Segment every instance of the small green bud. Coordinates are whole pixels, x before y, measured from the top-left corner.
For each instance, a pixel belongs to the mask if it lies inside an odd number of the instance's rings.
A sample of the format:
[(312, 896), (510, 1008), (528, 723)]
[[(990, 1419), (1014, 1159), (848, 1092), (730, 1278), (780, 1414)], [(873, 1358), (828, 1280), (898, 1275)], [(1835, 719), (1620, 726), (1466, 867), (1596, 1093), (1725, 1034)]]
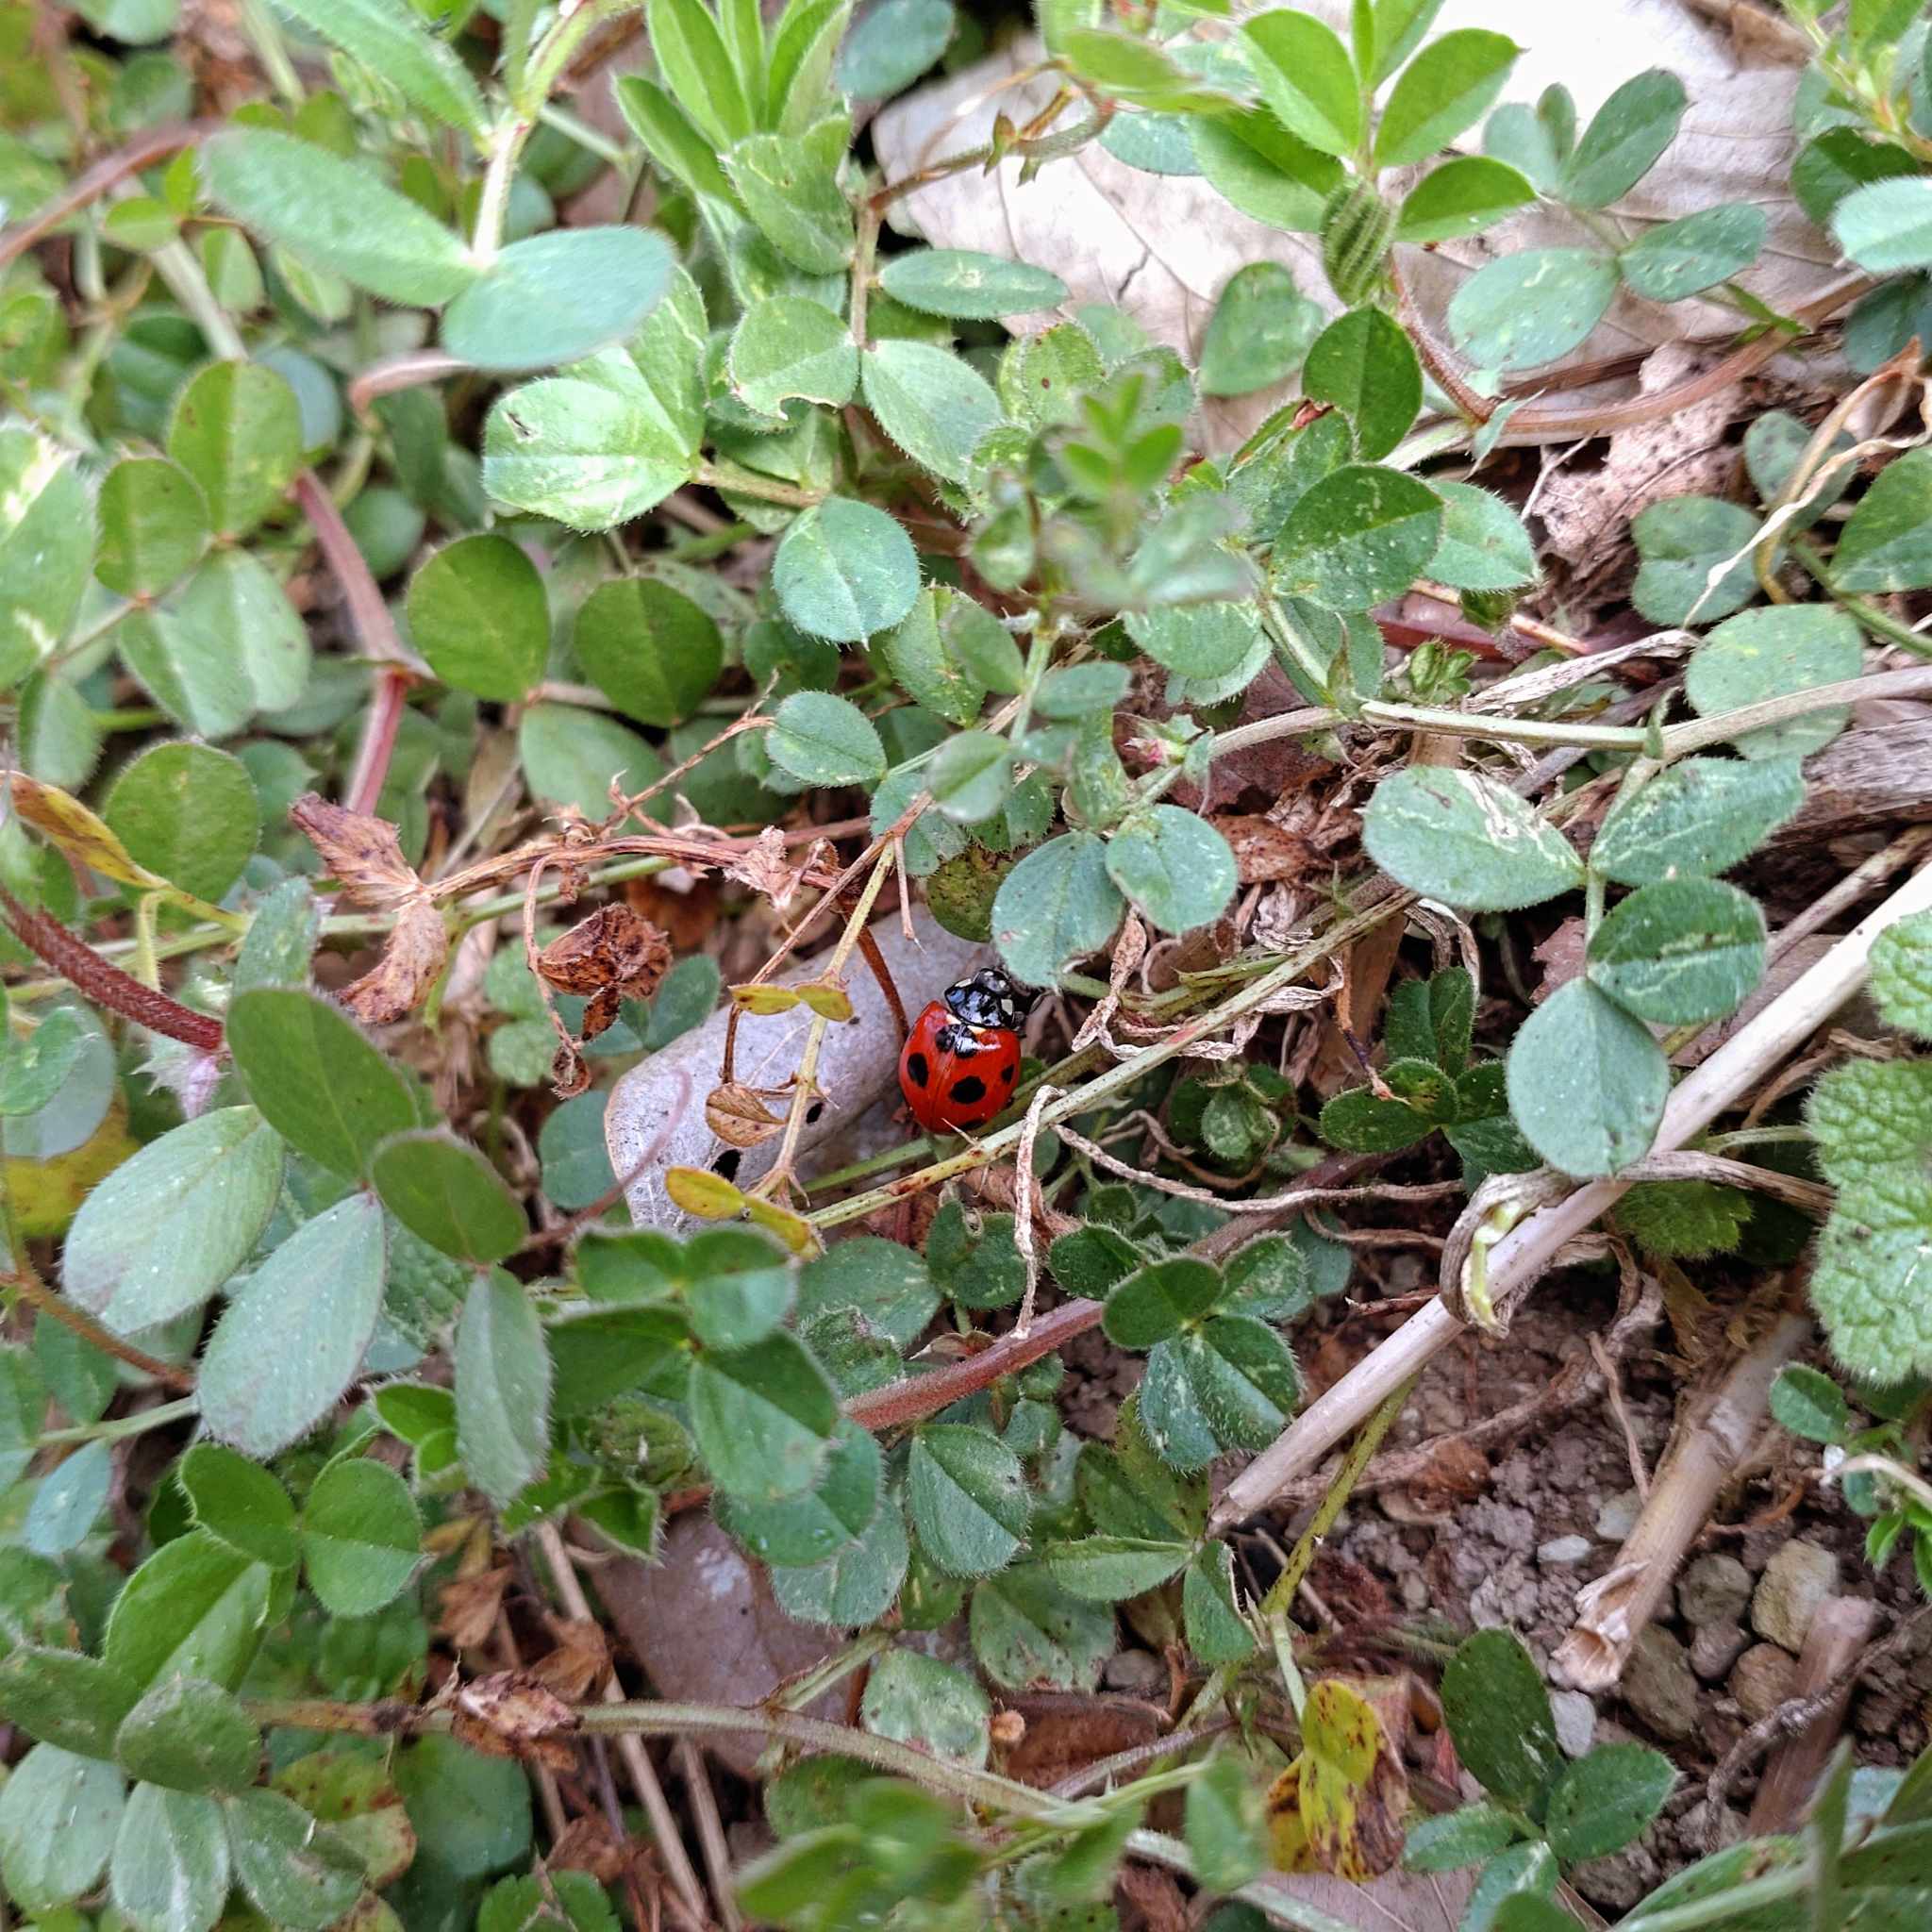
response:
[(1336, 296), (1351, 308), (1371, 298), (1380, 285), (1394, 229), (1395, 215), (1370, 180), (1351, 176), (1331, 193), (1324, 209), (1319, 231), (1324, 268)]

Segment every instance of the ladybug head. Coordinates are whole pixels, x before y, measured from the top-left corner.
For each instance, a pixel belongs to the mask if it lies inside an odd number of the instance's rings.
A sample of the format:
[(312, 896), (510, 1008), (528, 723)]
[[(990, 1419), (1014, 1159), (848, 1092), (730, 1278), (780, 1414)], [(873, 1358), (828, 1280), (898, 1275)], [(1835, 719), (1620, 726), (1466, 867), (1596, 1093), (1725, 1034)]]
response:
[(946, 1008), (958, 1020), (973, 1026), (1016, 1029), (1032, 1001), (1000, 967), (987, 966), (949, 986), (942, 996)]

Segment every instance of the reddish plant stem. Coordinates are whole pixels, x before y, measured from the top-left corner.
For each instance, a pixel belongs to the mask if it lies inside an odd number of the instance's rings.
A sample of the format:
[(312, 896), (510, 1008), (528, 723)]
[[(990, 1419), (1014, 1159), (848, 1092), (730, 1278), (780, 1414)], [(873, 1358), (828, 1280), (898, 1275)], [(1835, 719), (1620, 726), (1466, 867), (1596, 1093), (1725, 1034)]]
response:
[(308, 520), (341, 591), (363, 656), (376, 667), (369, 711), (344, 802), (349, 810), (373, 812), (384, 786), (406, 700), (415, 677), (382, 594), (329, 492), (313, 471), (304, 471), (293, 486), (293, 497)]
[(358, 419), (365, 417), (372, 403), (380, 396), (440, 380), (469, 369), (471, 365), (440, 350), (419, 349), (374, 363), (350, 381), (346, 391), (350, 408)]
[(208, 1052), (219, 1051), (224, 1039), (222, 1024), (210, 1016), (192, 1010), (120, 970), (48, 916), (25, 907), (0, 887), (0, 909), (16, 937), (55, 972), (94, 1002), (155, 1032)]
[(53, 200), (19, 225), (0, 235), (0, 270), (79, 210), (84, 208), (131, 175), (217, 132), (225, 124), (217, 118), (163, 125), (147, 130), (91, 166)]

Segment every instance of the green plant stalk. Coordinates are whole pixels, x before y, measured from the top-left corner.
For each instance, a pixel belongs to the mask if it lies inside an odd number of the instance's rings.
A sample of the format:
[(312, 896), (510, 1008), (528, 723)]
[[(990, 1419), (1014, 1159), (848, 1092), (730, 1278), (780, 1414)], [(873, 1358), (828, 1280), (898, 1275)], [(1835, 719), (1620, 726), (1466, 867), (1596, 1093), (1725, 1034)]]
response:
[(1824, 591), (1874, 638), (1901, 646), (1923, 658), (1932, 658), (1932, 638), (1922, 635), (1857, 595), (1839, 590), (1833, 582), (1827, 564), (1812, 545), (1794, 536), (1786, 543), (1790, 552)]
[(240, 9), (243, 30), (275, 89), (292, 107), (299, 107), (306, 100), (306, 91), (293, 65), (279, 25), (263, 0), (241, 0)]
[(807, 490), (768, 477), (728, 462), (698, 463), (691, 479), (697, 484), (785, 507), (808, 508), (824, 500), (824, 492)]
[(36, 1440), (37, 1446), (119, 1440), (136, 1436), (199, 1414), (199, 1397), (191, 1395), (117, 1419), (105, 1420), (94, 1424), (44, 1431)]
[[(1050, 1125), (1088, 1110), (1107, 1096), (1120, 1091), (1198, 1040), (1209, 1038), (1297, 980), (1324, 959), (1412, 904), (1415, 895), (1397, 891), (1372, 908), (1341, 919), (1316, 941), (1296, 951), (1241, 991), (1127, 1060), (1114, 1063), (1083, 1087), (1050, 1103), (1041, 1113), (1040, 1125)], [(1017, 1147), (1025, 1123), (1015, 1123), (958, 1153), (887, 1186), (847, 1198), (808, 1214), (806, 1218), (820, 1230), (858, 1219), (953, 1176), (991, 1163)]]

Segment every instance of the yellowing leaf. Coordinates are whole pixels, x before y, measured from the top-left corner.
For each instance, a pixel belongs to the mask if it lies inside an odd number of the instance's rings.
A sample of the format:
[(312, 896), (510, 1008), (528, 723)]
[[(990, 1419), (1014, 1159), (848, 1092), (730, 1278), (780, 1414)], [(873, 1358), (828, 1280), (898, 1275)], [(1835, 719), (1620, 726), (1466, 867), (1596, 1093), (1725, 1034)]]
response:
[(1312, 1688), (1303, 1717), (1304, 1750), (1269, 1790), (1267, 1805), (1271, 1856), (1276, 1869), (1295, 1873), (1326, 1873), (1358, 1884), (1392, 1869), (1400, 1856), (1407, 1806), (1407, 1780), (1398, 1756), (1371, 1702), (1340, 1679), (1328, 1677)]
[(683, 1211), (698, 1218), (711, 1220), (731, 1218), (744, 1211), (747, 1202), (741, 1191), (723, 1177), (701, 1169), (675, 1167), (666, 1171), (664, 1186), (673, 1204)]

